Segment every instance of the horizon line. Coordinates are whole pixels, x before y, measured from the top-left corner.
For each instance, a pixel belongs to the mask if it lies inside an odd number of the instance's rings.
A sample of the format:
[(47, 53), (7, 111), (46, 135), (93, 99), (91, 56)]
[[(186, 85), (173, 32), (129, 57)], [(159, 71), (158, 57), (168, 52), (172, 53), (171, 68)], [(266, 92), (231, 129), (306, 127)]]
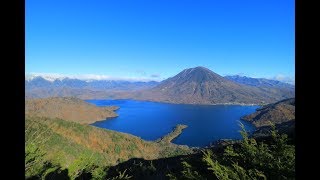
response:
[[(160, 82), (168, 78), (152, 77), (134, 77), (136, 76), (128, 77), (120, 77), (107, 75), (95, 74), (73, 74), (51, 73), (39, 73), (31, 72), (29, 73), (25, 73), (25, 80), (29, 81), (37, 77), (41, 77), (44, 79), (52, 82), (56, 80), (72, 79), (76, 79), (86, 81), (119, 81), (140, 82), (149, 82), (153, 81)], [(262, 78), (263, 79), (274, 80), (293, 85), (295, 85), (295, 77), (287, 77), (280, 74), (272, 77), (253, 77), (245, 75), (244, 76), (242, 72), (237, 74), (227, 74), (223, 75), (223, 77), (228, 76), (236, 76), (252, 78), (258, 79)]]

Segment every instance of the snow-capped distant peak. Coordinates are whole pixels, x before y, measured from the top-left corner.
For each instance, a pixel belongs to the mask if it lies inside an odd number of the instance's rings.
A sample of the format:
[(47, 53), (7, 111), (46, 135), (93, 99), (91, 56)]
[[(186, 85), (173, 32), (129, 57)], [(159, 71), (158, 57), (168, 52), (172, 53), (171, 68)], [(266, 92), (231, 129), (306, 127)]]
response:
[(122, 81), (139, 82), (143, 82), (156, 81), (156, 80), (151, 78), (131, 77), (114, 77), (106, 75), (85, 74), (81, 75), (67, 75), (48, 73), (30, 73), (25, 75), (25, 79), (26, 81), (30, 81), (38, 77), (40, 77), (48, 81), (52, 82), (56, 80), (63, 80), (68, 78), (69, 79), (75, 79), (84, 81), (88, 82), (104, 80), (111, 81), (115, 80), (116, 81)]
[(30, 81), (36, 78), (40, 77), (48, 81), (52, 82), (56, 80), (62, 80), (68, 77), (58, 74), (47, 74), (33, 73), (29, 73), (31, 74), (26, 74), (25, 76), (25, 80)]

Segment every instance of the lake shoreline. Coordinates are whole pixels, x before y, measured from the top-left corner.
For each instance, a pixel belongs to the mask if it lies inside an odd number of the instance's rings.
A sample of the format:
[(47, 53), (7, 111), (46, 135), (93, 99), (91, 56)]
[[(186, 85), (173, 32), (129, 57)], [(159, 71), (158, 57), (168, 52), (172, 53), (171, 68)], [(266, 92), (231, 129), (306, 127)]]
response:
[(94, 99), (83, 99), (84, 101), (91, 100), (128, 100), (144, 102), (150, 102), (157, 103), (168, 104), (185, 105), (192, 105), (203, 106), (210, 105), (208, 106), (223, 105), (231, 105), (248, 106), (262, 106), (267, 104), (268, 103), (261, 104), (263, 103), (241, 103), (237, 102), (221, 103), (207, 104), (189, 103), (179, 103), (163, 101), (144, 100), (138, 99), (133, 99), (123, 98), (125, 99), (120, 98), (112, 99), (114, 98), (102, 99), (98, 99), (92, 98)]
[(229, 105), (223, 106), (209, 106), (187, 105), (177, 104), (157, 103), (146, 101), (124, 100), (88, 100), (87, 102), (91, 103), (100, 107), (113, 105), (114, 106), (119, 106), (120, 108), (117, 112), (119, 116), (111, 119), (99, 121), (90, 125), (98, 127), (134, 135), (140, 137), (144, 140), (151, 141), (155, 141), (173, 132), (175, 127), (179, 124), (187, 125), (189, 127), (178, 133), (169, 140), (172, 143), (179, 145), (187, 145), (190, 147), (203, 147), (208, 146), (221, 138), (226, 139), (239, 139), (241, 135), (238, 132), (240, 129), (238, 124), (239, 120), (244, 124), (247, 130), (255, 129), (255, 127), (249, 122), (244, 121), (239, 118), (245, 115), (254, 112), (258, 106), (233, 106)]

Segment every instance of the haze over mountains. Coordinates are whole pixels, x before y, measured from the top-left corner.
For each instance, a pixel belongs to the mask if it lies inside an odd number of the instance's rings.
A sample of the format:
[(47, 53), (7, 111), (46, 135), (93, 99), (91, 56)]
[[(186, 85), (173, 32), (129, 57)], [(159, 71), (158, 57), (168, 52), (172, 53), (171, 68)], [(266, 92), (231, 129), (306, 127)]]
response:
[(122, 91), (132, 91), (136, 90), (147, 89), (155, 86), (159, 83), (155, 81), (144, 82), (138, 81), (112, 80), (85, 80), (65, 78), (63, 79), (46, 79), (40, 76), (38, 76), (31, 79), (25, 80), (25, 84), (26, 98), (36, 98), (59, 97), (77, 97), (82, 99), (103, 98), (112, 97), (115, 92)]
[(275, 80), (268, 79), (262, 78), (253, 78), (245, 76), (234, 75), (232, 76), (225, 76), (225, 78), (226, 78), (233, 81), (238, 83), (247, 85), (251, 86), (260, 87), (269, 87), (273, 88), (273, 87), (277, 88), (281, 88), (294, 89), (295, 87), (294, 85), (282, 82)]
[(177, 75), (160, 82), (153, 81), (145, 82), (120, 81), (110, 80), (96, 80), (88, 81), (68, 78), (49, 81), (41, 77), (36, 77), (30, 80), (25, 80), (26, 94), (26, 98), (39, 98), (56, 96), (61, 97), (73, 96), (84, 99), (101, 99), (105, 98), (120, 99), (132, 99), (174, 103), (193, 104), (249, 104), (272, 103), (284, 99), (294, 97), (294, 86), (292, 85), (273, 80), (234, 76), (229, 76), (223, 77), (204, 67), (196, 67), (183, 70)]
[(114, 80), (93, 80), (87, 81), (89, 80), (71, 79), (72, 78), (56, 79), (51, 81), (44, 78), (40, 76), (39, 76), (32, 79), (28, 80), (25, 81), (25, 86), (27, 90), (30, 90), (40, 88), (61, 88), (65, 87), (68, 88), (98, 90), (136, 90), (150, 88), (155, 86), (159, 83), (155, 81), (144, 82), (140, 81), (136, 81)]

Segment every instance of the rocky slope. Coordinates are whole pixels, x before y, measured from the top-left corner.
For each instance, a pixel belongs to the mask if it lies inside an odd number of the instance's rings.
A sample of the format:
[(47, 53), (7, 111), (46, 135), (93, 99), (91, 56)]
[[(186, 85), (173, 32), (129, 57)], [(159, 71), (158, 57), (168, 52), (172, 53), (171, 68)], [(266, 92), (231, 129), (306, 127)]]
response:
[(52, 118), (58, 118), (83, 124), (88, 124), (93, 123), (97, 121), (105, 120), (107, 118), (115, 117), (118, 115), (114, 111), (119, 108), (114, 106), (110, 107), (98, 107), (76, 98), (68, 97), (58, 97), (54, 98), (36, 99), (25, 100), (25, 114), (28, 116), (36, 116)]

